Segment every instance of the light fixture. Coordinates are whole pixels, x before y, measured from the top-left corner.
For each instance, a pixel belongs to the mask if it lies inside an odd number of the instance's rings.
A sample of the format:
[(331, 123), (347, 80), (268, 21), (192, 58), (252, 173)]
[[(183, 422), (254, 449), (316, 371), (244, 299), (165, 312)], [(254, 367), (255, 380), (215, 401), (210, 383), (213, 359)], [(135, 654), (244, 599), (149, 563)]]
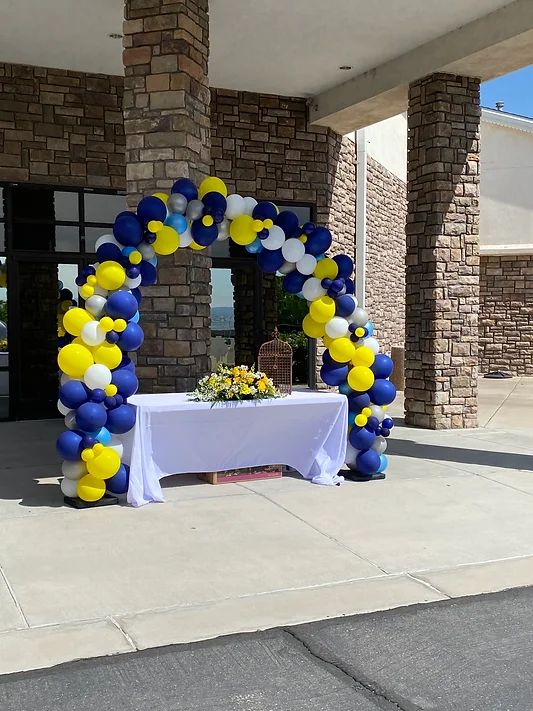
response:
[(349, 65), (343, 65), (339, 67), (340, 70), (347, 71), (351, 70), (353, 67)]
[(123, 35), (118, 33), (112, 33), (108, 34), (108, 37), (112, 39), (122, 39), (123, 37)]

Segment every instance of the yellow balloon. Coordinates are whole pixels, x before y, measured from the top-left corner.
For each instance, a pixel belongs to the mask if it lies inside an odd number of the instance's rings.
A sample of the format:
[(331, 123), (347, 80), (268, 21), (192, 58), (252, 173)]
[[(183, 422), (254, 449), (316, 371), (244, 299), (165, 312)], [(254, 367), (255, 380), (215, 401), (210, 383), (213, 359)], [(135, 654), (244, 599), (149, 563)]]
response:
[(152, 246), (157, 254), (162, 255), (169, 255), (174, 253), (178, 249), (180, 240), (179, 241), (179, 236), (176, 230), (169, 226), (164, 226), (161, 230), (156, 233), (156, 238)]
[(355, 366), (348, 372), (348, 383), (352, 389), (360, 392), (364, 392), (370, 389), (374, 382), (374, 374), (369, 368), (362, 366)]
[(80, 336), (83, 326), (87, 323), (94, 320), (92, 315), (84, 309), (76, 307), (77, 308), (70, 309), (64, 314), (63, 321), (63, 325), (66, 331), (75, 336)]
[(80, 292), (80, 294), (83, 299), (86, 300), (91, 297), (94, 293), (94, 287), (87, 284), (85, 284), (81, 287)]
[(199, 187), (199, 198), (202, 199), (207, 193), (212, 192), (216, 192), (221, 193), (225, 197), (227, 197), (228, 193), (227, 187), (223, 181), (219, 178), (215, 177), (208, 177), (202, 181)]
[(102, 451), (93, 459), (87, 463), (87, 468), (90, 475), (99, 480), (108, 479), (116, 474), (120, 466), (120, 457), (116, 451), (109, 447), (103, 447)]
[(91, 502), (95, 502), (102, 498), (105, 493), (106, 487), (104, 481), (89, 474), (82, 476), (78, 482), (77, 489), (78, 496), (84, 501)]
[(254, 219), (248, 215), (240, 215), (233, 220), (230, 226), (230, 235), (234, 242), (240, 245), (247, 245), (252, 243), (257, 237), (257, 233), (253, 228)]
[(329, 258), (324, 259), (319, 261), (315, 269), (314, 274), (315, 277), (321, 279), (327, 278), (331, 279), (335, 279), (337, 277), (339, 269), (338, 264), (334, 260)]
[(365, 346), (360, 346), (362, 347), (357, 348), (354, 355), (352, 359), (352, 364), (355, 366), (364, 366), (368, 368), (374, 363), (375, 357), (373, 351), (369, 348)]
[(124, 283), (126, 276), (124, 268), (118, 263), (114, 261), (106, 261), (98, 265), (96, 272), (97, 284), (104, 289), (111, 291), (119, 289)]
[(72, 344), (82, 346), (85, 348), (92, 354), (94, 348), (90, 346), (85, 343), (81, 337), (81, 336), (75, 338), (72, 342)]
[(111, 370), (115, 369), (120, 363), (122, 359), (122, 352), (118, 345), (105, 342), (93, 348), (94, 363), (101, 364), (106, 366)]
[(65, 346), (59, 351), (58, 358), (58, 365), (62, 371), (72, 378), (81, 379), (86, 371), (94, 362), (93, 356), (90, 350), (83, 345), (76, 343), (72, 343)]
[(361, 413), (356, 416), (355, 420), (355, 424), (360, 427), (362, 427), (366, 425), (368, 421), (368, 420), (367, 416)]
[(321, 323), (326, 323), (335, 316), (335, 302), (330, 296), (322, 296), (311, 303), (310, 310), (310, 314), (314, 321)]
[(327, 335), (326, 335), (322, 337), (322, 339), (323, 343), (326, 348), (330, 348), (331, 344), (332, 343), (334, 339), (333, 339)]
[(307, 314), (304, 319), (302, 325), (303, 330), (306, 335), (311, 338), (322, 338), (325, 334), (325, 324), (315, 322), (312, 318), (310, 314)]
[(153, 194), (153, 196), (158, 198), (164, 202), (165, 204), (168, 202), (169, 196), (168, 194), (161, 192), (157, 192)]
[(339, 363), (348, 363), (354, 355), (355, 347), (352, 341), (349, 338), (343, 337), (332, 340), (333, 341), (329, 347), (329, 351), (332, 358)]

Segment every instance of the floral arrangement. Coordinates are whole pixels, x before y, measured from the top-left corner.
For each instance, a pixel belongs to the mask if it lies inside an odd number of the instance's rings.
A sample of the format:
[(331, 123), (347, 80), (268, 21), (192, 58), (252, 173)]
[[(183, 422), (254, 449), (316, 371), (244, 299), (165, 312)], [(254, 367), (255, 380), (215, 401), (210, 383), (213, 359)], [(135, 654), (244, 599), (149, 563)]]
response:
[(0, 352), (7, 352), (8, 350), (8, 343), (7, 339), (2, 339), (4, 340), (0, 340)]
[(218, 402), (248, 400), (256, 400), (281, 397), (281, 393), (274, 386), (273, 382), (266, 374), (244, 365), (233, 367), (221, 363), (216, 372), (201, 379), (195, 391), (189, 394), (190, 399), (205, 402)]

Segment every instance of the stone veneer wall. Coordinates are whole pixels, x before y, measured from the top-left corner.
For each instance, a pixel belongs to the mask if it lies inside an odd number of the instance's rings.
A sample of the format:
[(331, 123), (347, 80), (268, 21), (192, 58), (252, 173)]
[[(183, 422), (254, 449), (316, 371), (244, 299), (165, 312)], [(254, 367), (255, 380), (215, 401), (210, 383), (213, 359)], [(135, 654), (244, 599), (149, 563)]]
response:
[(479, 356), (480, 373), (485, 373), (496, 370), (511, 371), (514, 375), (533, 376), (533, 254), (531, 255), (506, 255), (482, 256), (480, 261), (481, 271), (480, 279)]
[(389, 352), (393, 346), (405, 347), (405, 260), (406, 250), (405, 227), (407, 209), (406, 184), (369, 155), (367, 161), (367, 234), (366, 257), (366, 307), (376, 330), (376, 336), (385, 352)]
[(0, 180), (125, 189), (125, 166), (122, 103), (124, 78), (116, 76), (97, 75), (61, 70), (1, 63), (0, 68)]

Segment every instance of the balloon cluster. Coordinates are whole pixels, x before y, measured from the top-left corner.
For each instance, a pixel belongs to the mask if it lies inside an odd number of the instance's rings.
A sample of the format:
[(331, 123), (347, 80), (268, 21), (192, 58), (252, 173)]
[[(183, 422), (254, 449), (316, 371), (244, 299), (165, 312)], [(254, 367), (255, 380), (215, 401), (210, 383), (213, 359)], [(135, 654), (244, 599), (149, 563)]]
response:
[(74, 306), (77, 306), (77, 303), (73, 296), (72, 290), (64, 287), (63, 281), (58, 281), (58, 295), (57, 318), (58, 342), (58, 347), (61, 348), (72, 341), (72, 336), (65, 331), (63, 324), (63, 318), (67, 311)]
[(354, 295), (353, 262), (349, 255), (325, 256), (333, 241), (329, 230), (309, 222), (300, 227), (297, 215), (289, 210), (280, 211), (273, 203), (235, 194), (229, 195), (223, 180), (209, 176), (198, 187), (186, 177), (175, 181), (170, 196), (160, 191), (139, 201), (136, 212), (122, 212), (116, 217), (112, 235), (105, 235), (96, 242), (97, 263), (84, 269), (76, 281), (84, 308), (62, 301), (61, 327), (72, 342), (65, 342), (57, 357), (62, 372), (58, 408), (65, 417), (66, 430), (57, 440), (57, 452), (64, 458), (62, 490), (66, 496), (77, 496), (86, 501), (98, 501), (106, 492), (123, 493), (128, 489), (129, 467), (122, 462), (123, 446), (120, 437), (134, 427), (136, 411), (127, 401), (139, 388), (134, 366), (127, 354), (138, 349), (143, 344), (143, 331), (139, 325), (140, 287), (153, 285), (157, 279), (157, 255), (170, 255), (180, 248), (202, 249), (229, 238), (256, 255), (259, 268), (264, 272), (282, 274), (284, 290), (308, 301), (309, 313), (303, 320), (303, 330), (310, 338), (322, 338), (327, 348), (323, 356), (322, 379), (348, 396), (350, 413), (347, 464), (367, 476), (385, 470), (386, 438), (394, 424), (384, 410), (395, 398), (395, 389), (388, 379), (392, 371), (392, 360), (381, 354), (365, 309), (360, 308)]

